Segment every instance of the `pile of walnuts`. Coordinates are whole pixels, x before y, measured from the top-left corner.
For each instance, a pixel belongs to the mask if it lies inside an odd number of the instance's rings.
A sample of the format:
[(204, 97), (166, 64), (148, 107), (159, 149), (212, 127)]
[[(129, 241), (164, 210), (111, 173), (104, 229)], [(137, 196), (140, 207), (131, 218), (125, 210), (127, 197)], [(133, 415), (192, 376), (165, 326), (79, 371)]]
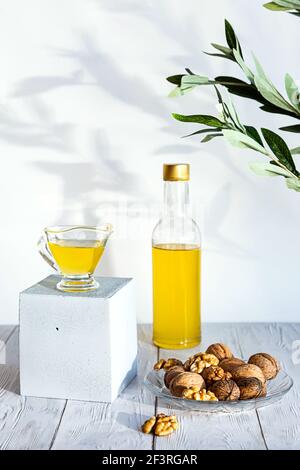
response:
[(258, 353), (253, 355), (249, 358), (248, 363), (241, 359), (234, 357), (230, 349), (227, 345), (220, 343), (216, 343), (209, 346), (204, 353), (200, 352), (188, 358), (184, 363), (178, 359), (171, 358), (166, 360), (162, 359), (154, 366), (155, 370), (165, 370), (164, 381), (165, 385), (170, 391), (173, 396), (191, 400), (204, 401), (225, 401), (248, 400), (266, 396), (267, 392), (267, 381), (275, 378), (280, 369), (278, 361), (273, 357), (266, 353)]

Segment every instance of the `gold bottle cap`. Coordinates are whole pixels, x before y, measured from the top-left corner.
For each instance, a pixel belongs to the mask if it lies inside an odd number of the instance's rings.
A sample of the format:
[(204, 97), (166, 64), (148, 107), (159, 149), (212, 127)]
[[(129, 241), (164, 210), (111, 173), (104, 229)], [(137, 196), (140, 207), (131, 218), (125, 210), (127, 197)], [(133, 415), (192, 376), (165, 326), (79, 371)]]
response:
[(164, 164), (163, 169), (163, 177), (164, 181), (189, 181), (190, 179), (190, 165), (188, 164)]

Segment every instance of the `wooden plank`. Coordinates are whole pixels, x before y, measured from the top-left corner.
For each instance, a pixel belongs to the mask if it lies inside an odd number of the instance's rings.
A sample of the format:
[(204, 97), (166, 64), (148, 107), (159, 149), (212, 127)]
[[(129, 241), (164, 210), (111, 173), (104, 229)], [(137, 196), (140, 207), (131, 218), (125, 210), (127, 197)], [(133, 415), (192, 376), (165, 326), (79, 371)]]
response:
[[(294, 387), (283, 399), (280, 403), (261, 409), (257, 411), (266, 444), (269, 449), (300, 449), (300, 364), (298, 363), (300, 358), (300, 324), (249, 324), (249, 325), (239, 325), (240, 340), (240, 344), (245, 357), (247, 358), (251, 355), (257, 352), (267, 352), (278, 358), (283, 368), (294, 380)], [(293, 355), (298, 347), (298, 354), (294, 357)]]
[[(169, 437), (155, 439), (155, 449), (160, 450), (177, 450), (232, 449), (236, 450), (243, 449), (266, 449), (257, 416), (255, 411), (245, 413), (221, 414), (209, 414), (190, 412), (185, 412), (166, 406), (159, 398), (158, 403), (158, 412), (163, 412), (169, 414), (175, 413), (179, 419), (180, 425), (179, 429)], [(203, 326), (203, 340), (201, 346), (192, 350), (186, 351), (170, 351), (160, 350), (159, 357), (177, 357), (184, 359), (198, 351), (205, 350), (211, 343), (220, 342), (228, 344), (236, 355), (240, 355), (238, 327), (233, 324), (208, 324)]]
[(0, 449), (25, 449), (49, 449), (54, 435), (58, 427), (65, 405), (65, 401), (30, 397), (22, 397), (18, 394), (19, 386), (18, 357), (18, 331), (17, 328), (7, 342), (7, 356), (9, 364), (0, 366)]
[[(16, 325), (0, 325), (0, 341), (4, 343), (6, 343), (9, 338), (12, 334), (15, 329), (17, 328)], [(0, 350), (2, 346), (3, 348), (3, 344), (1, 345), (0, 343)]]
[(144, 435), (140, 430), (141, 424), (150, 416), (154, 415), (155, 398), (141, 385), (145, 374), (153, 365), (157, 358), (157, 350), (151, 343), (151, 326), (139, 326), (138, 375), (115, 402), (111, 405), (100, 403), (91, 403), (75, 401), (68, 401), (64, 415), (53, 445), (52, 449), (143, 449), (147, 450), (152, 449), (154, 438), (150, 435)]

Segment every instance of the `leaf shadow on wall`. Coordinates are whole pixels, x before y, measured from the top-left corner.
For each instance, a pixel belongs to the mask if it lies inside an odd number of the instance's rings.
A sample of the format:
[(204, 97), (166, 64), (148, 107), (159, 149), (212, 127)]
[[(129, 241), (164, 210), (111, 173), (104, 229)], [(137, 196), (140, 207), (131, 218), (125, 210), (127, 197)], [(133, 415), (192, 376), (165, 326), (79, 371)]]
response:
[(12, 145), (23, 147), (39, 147), (67, 153), (72, 152), (71, 136), (74, 126), (68, 122), (58, 122), (50, 108), (40, 98), (26, 101), (26, 110), (27, 114), (26, 118), (19, 112), (17, 108), (11, 105), (3, 106), (0, 112), (0, 139)]
[(205, 232), (208, 246), (208, 251), (232, 257), (243, 258), (255, 257), (255, 252), (251, 252), (250, 250), (245, 248), (240, 244), (227, 237), (224, 233), (223, 226), (226, 220), (226, 217), (230, 210), (231, 202), (231, 186), (228, 182), (220, 188), (215, 194), (213, 198), (208, 205), (205, 212), (204, 223)]
[[(127, 171), (121, 161), (112, 158), (109, 142), (103, 130), (96, 129), (90, 132), (90, 150), (91, 160), (86, 162), (79, 162), (37, 161), (32, 163), (35, 168), (60, 180), (62, 184), (62, 197), (63, 201), (61, 211), (57, 221), (58, 224), (71, 224), (77, 222), (71, 219), (76, 214), (80, 214), (81, 223), (88, 225), (94, 225), (105, 222), (112, 222), (107, 217), (118, 217), (126, 214), (120, 213), (120, 205), (118, 199), (114, 199), (117, 195), (127, 198), (136, 198), (143, 192), (134, 174)], [(101, 268), (106, 271), (113, 272), (112, 258), (108, 248), (101, 261)], [(106, 202), (100, 199), (107, 192)], [(104, 209), (104, 213), (100, 214), (102, 208)]]

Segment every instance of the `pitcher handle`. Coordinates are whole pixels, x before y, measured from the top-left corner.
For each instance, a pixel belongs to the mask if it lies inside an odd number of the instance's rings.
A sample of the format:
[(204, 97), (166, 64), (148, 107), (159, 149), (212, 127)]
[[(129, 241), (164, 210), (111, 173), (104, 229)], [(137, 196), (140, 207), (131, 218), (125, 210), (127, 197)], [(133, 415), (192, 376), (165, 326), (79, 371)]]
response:
[(58, 272), (59, 272), (59, 269), (48, 247), (47, 241), (46, 239), (46, 235), (44, 232), (44, 236), (43, 234), (38, 241), (37, 245), (39, 253), (42, 257), (52, 268)]

